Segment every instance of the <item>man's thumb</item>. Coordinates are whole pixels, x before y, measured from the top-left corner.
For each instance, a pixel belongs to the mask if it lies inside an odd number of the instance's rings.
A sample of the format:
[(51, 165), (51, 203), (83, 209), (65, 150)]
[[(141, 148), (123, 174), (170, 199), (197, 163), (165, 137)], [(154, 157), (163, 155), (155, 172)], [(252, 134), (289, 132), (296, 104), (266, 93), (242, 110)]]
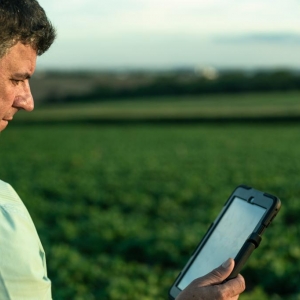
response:
[(220, 266), (201, 278), (201, 286), (205, 286), (219, 284), (223, 282), (231, 273), (234, 267), (234, 260), (231, 258), (230, 258), (227, 260)]

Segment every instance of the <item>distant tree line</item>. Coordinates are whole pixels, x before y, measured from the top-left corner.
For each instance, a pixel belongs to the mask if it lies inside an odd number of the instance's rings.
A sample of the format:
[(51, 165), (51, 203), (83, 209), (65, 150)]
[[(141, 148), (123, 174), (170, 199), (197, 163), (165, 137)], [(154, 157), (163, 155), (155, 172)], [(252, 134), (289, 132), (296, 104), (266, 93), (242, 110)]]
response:
[(300, 72), (294, 72), (287, 70), (278, 70), (274, 71), (258, 71), (254, 72), (238, 71), (227, 71), (221, 72), (213, 79), (202, 74), (198, 74), (185, 72), (177, 72), (159, 73), (149, 76), (142, 74), (146, 80), (136, 81), (135, 84), (130, 84), (133, 77), (137, 78), (137, 74), (126, 74), (122, 80), (123, 84), (117, 84), (117, 79), (112, 78), (109, 83), (97, 82), (89, 91), (78, 95), (74, 94), (66, 94), (62, 96), (58, 96), (48, 95), (47, 102), (67, 102), (98, 101), (112, 99), (138, 98), (145, 97), (194, 95), (218, 93), (233, 93), (258, 92), (300, 90)]

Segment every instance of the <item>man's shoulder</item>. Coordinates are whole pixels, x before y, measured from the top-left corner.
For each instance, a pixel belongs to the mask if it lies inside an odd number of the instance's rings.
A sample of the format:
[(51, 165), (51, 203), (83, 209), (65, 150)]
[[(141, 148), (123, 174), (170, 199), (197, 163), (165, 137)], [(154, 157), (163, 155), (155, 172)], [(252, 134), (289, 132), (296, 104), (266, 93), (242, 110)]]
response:
[[(33, 234), (37, 236), (36, 230), (29, 213), (26, 207), (21, 199), (17, 193), (9, 183), (0, 180), (0, 231), (6, 223), (4, 220), (8, 221), (14, 231), (18, 230), (22, 232), (25, 227), (30, 228)], [(19, 229), (17, 225), (17, 224), (19, 224)]]
[(3, 188), (9, 187), (10, 186), (11, 188), (10, 184), (9, 184), (6, 182), (0, 179), (0, 190)]
[(47, 276), (45, 254), (34, 225), (28, 212), (25, 206), (11, 185), (5, 182), (0, 180), (0, 272), (0, 300), (5, 299), (11, 299), (3, 297), (5, 293), (13, 295), (13, 299), (51, 299), (51, 283)]
[[(4, 229), (5, 226), (9, 225), (13, 231), (17, 230), (22, 231), (24, 226), (30, 226), (33, 232), (35, 232), (35, 228), (33, 224), (30, 216), (24, 204), (16, 192), (11, 185), (4, 181), (0, 180), (0, 231)], [(17, 223), (20, 227), (18, 229)]]
[[(19, 240), (24, 240), (23, 247), (29, 247), (35, 245), (43, 252), (43, 249), (35, 227), (30, 215), (25, 205), (11, 185), (4, 181), (0, 180), (0, 250), (1, 248), (1, 239), (5, 237), (6, 241), (11, 241), (13, 246), (18, 245), (19, 248), (20, 242), (14, 244), (14, 239)], [(1, 262), (1, 256), (0, 259)]]
[(19, 197), (17, 195), (17, 194), (13, 188), (10, 184), (2, 180), (0, 180), (0, 195), (15, 196)]
[(28, 212), (24, 204), (17, 193), (10, 184), (1, 180), (0, 181), (0, 208), (7, 207), (11, 207), (18, 208), (18, 210), (22, 210), (27, 216)]

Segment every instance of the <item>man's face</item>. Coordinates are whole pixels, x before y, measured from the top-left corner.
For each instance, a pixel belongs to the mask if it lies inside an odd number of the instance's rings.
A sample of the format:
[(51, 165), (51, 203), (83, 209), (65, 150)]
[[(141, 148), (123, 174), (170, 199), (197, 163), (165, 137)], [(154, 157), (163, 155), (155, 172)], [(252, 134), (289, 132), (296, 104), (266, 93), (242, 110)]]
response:
[(33, 97), (32, 97), (29, 84), (29, 80), (34, 72), (36, 65), (37, 53), (31, 46), (22, 44), (20, 42), (9, 49), (8, 53), (0, 59), (0, 131), (4, 130), (10, 120), (12, 120), (15, 113), (21, 109), (28, 111), (32, 111), (34, 107)]

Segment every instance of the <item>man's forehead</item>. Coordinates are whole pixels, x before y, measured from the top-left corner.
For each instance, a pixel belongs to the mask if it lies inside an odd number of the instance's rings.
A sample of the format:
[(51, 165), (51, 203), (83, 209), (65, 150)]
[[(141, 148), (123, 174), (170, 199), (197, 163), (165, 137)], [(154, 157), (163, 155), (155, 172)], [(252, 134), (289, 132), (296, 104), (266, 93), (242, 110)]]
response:
[(0, 60), (0, 68), (4, 68), (9, 69), (11, 73), (15, 73), (21, 77), (26, 77), (31, 76), (35, 69), (37, 56), (37, 52), (29, 45), (25, 45), (21, 43), (17, 43), (16, 45), (12, 46), (4, 56)]

